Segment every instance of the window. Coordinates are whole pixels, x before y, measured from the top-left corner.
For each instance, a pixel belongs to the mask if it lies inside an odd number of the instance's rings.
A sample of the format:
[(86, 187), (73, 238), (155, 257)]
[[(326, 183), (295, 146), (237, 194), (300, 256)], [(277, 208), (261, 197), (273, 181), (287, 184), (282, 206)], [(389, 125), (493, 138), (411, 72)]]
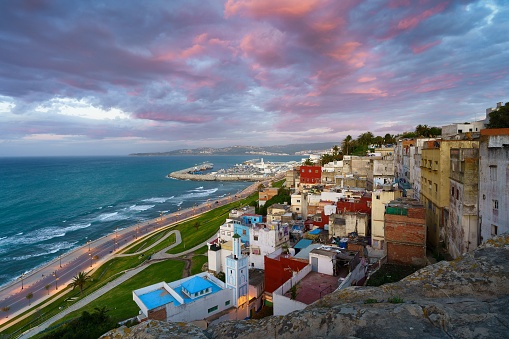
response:
[(380, 200), (380, 196), (378, 194), (376, 197), (377, 200)]
[(451, 187), (451, 196), (454, 196), (454, 187)]
[(244, 228), (242, 231), (243, 236), (244, 235), (248, 234), (247, 233), (247, 232)]
[(254, 240), (257, 241), (258, 241), (258, 235), (254, 235)]
[(497, 180), (497, 166), (492, 166), (494, 165), (488, 167), (490, 167), (490, 180), (495, 181)]
[(497, 235), (498, 233), (498, 226), (492, 224), (491, 227), (491, 235), (492, 237)]
[(225, 302), (225, 306), (231, 305), (230, 304), (230, 300), (228, 300)]
[(436, 193), (438, 190), (438, 186), (435, 182), (434, 187)]
[(208, 313), (210, 313), (215, 311), (219, 308), (218, 307), (217, 305), (213, 307), (208, 309)]
[(498, 200), (492, 200), (492, 203), (493, 209), (498, 210)]

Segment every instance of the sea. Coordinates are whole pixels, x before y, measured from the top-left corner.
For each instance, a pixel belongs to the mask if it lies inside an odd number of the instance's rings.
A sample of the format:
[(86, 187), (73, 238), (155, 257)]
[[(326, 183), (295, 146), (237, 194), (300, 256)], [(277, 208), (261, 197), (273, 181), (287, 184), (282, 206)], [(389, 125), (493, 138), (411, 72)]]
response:
[[(255, 158), (254, 156), (140, 156), (78, 157), (22, 157), (0, 158), (0, 286), (5, 284), (75, 248), (120, 229), (182, 209), (239, 192), (252, 183), (246, 182), (190, 181), (167, 178), (169, 173), (206, 162), (214, 163), (214, 170), (225, 169)], [(264, 161), (299, 161), (302, 157), (290, 156), (263, 156)]]

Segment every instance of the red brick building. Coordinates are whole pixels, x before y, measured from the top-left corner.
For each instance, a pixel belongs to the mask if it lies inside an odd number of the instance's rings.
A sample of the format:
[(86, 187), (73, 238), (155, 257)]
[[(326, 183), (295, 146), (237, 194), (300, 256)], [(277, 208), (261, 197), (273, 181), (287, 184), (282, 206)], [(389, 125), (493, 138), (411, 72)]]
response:
[(300, 166), (300, 184), (311, 185), (320, 184), (321, 182), (321, 166)]
[(418, 266), (425, 266), (427, 261), (426, 256), (426, 232), (425, 209), (423, 205), (418, 200), (404, 197), (391, 201), (387, 206), (385, 212), (385, 238), (386, 244), (387, 262), (391, 263)]

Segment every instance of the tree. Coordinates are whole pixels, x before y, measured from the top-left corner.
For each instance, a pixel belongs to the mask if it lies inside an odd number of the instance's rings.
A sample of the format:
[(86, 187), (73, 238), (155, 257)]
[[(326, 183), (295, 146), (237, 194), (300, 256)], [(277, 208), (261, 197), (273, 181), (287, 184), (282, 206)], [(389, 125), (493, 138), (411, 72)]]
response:
[(490, 129), (495, 128), (509, 128), (509, 102), (506, 102), (504, 106), (502, 106), (495, 111), (489, 113), (489, 122), (486, 127)]
[(33, 297), (34, 296), (32, 292), (31, 292), (27, 294), (26, 297), (26, 298), (29, 302), (29, 307), (31, 304), (31, 300)]
[(200, 222), (196, 221), (194, 224), (195, 229), (198, 230), (200, 226)]
[(8, 318), (8, 311), (10, 310), (10, 306), (5, 306), (1, 308), (2, 312), (6, 313), (6, 318)]
[(352, 137), (351, 135), (347, 135), (343, 141), (343, 153), (347, 155), (349, 154), (349, 149), (351, 145)]
[(109, 311), (109, 309), (105, 306), (101, 306), (103, 307), (95, 307), (94, 310), (95, 310), (94, 315), (97, 318), (99, 322), (103, 322), (108, 319), (107, 311), (108, 313)]
[(90, 280), (92, 278), (85, 272), (79, 272), (73, 279), (70, 285), (73, 289), (77, 287), (79, 287), (80, 291), (80, 294), (83, 294), (83, 288), (86, 282)]
[(46, 284), (48, 285), (45, 285), (45, 289), (47, 290), (49, 296), (50, 284)]
[(374, 138), (374, 143), (379, 147), (381, 147), (384, 143), (384, 138), (380, 136), (378, 136)]
[(384, 142), (386, 145), (389, 144), (394, 144), (395, 142), (395, 136), (392, 135), (388, 133), (384, 136)]
[(308, 160), (307, 158), (304, 162), (304, 165), (311, 166), (315, 165), (314, 164), (309, 157)]
[(358, 136), (357, 140), (359, 144), (364, 146), (368, 146), (373, 143), (374, 135), (370, 132), (365, 132)]

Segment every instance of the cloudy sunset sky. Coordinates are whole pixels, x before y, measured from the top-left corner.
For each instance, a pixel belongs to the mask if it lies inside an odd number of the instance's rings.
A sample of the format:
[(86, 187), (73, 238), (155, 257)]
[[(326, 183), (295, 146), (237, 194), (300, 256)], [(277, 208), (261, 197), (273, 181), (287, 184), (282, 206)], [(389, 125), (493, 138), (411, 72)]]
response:
[(354, 137), (368, 130), (381, 136), (413, 130), (418, 123), (433, 126), (484, 119), (486, 108), (509, 101), (509, 0), (448, 1), (428, 0), (209, 0), (134, 1), (2, 0), (0, 4), (0, 156), (35, 155), (123, 155), (136, 152), (155, 152), (206, 146), (217, 147), (236, 145), (269, 145), (331, 141), (339, 144), (348, 133)]

